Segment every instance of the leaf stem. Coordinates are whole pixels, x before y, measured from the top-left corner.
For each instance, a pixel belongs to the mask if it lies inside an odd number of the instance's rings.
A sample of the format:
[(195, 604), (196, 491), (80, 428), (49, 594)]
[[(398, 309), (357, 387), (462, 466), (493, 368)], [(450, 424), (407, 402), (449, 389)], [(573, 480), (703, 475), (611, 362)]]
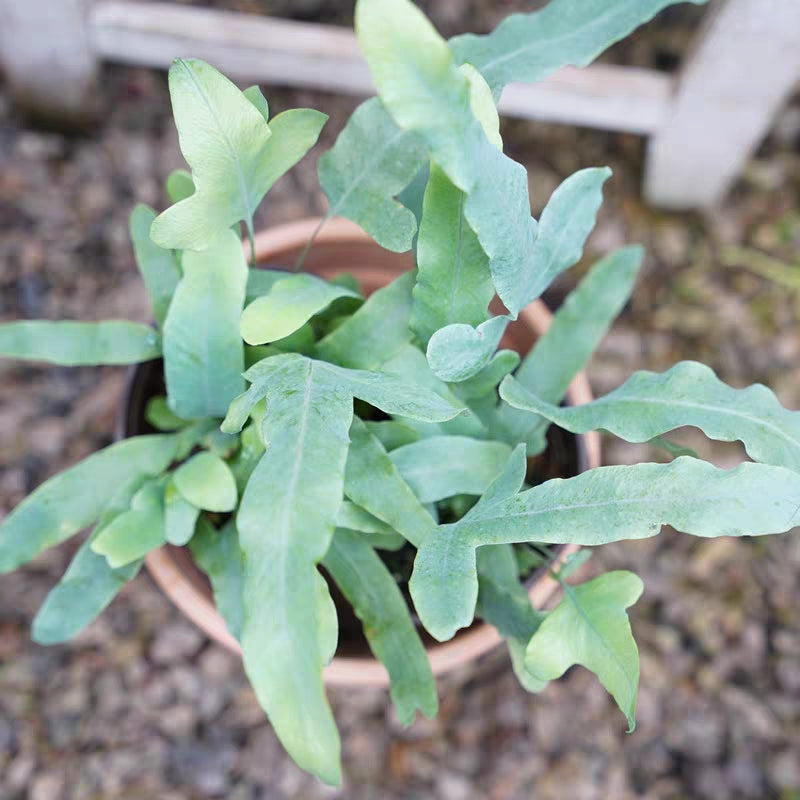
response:
[(325, 224), (331, 217), (331, 213), (329, 210), (322, 218), (313, 232), (296, 262), (293, 268), (293, 272), (299, 272), (302, 268), (306, 258), (318, 235)]
[(247, 233), (250, 245), (250, 267), (256, 267), (256, 258), (254, 234), (254, 230), (252, 216), (246, 220)]

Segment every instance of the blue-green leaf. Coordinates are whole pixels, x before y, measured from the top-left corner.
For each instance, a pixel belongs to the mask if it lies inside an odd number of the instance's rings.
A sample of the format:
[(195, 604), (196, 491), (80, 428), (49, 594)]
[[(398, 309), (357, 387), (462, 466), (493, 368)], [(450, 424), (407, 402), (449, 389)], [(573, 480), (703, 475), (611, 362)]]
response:
[(471, 101), (472, 86), (475, 80), (455, 65), (449, 48), (421, 12), (408, 0), (359, 0), (356, 7), (356, 32), (382, 101), (402, 129), (418, 133), (427, 143), (433, 159), (456, 187), (465, 193), (464, 215), (489, 259), (495, 289), (511, 313), (515, 314), (526, 304), (521, 302), (527, 264), (536, 236), (536, 223), (530, 215), (527, 175), (523, 167), (503, 155), (491, 141), (474, 113)]
[(457, 396), (467, 400), (481, 399), (491, 394), (496, 400), (496, 393), (499, 385), (503, 378), (512, 372), (520, 364), (520, 355), (514, 350), (501, 350), (494, 355), (490, 361), (481, 371), (471, 378), (460, 383), (453, 387), (453, 391)]
[(157, 358), (161, 353), (160, 338), (155, 330), (142, 324), (115, 320), (96, 322), (57, 321), (53, 322), (36, 320), (4, 323), (0, 324), (0, 356), (18, 359), (44, 361), (65, 366), (123, 365), (132, 364)]
[(532, 676), (527, 670), (524, 662), (525, 648), (543, 620), (546, 616), (532, 607), (530, 599), (521, 581), (516, 559), (510, 544), (490, 547), (480, 547), (477, 552), (477, 568), (479, 579), (479, 591), (476, 609), (477, 615), (496, 628), (506, 641), (514, 670), (521, 684), (529, 691), (541, 691), (545, 682)]
[(180, 278), (180, 270), (174, 252), (159, 247), (150, 239), (150, 228), (156, 215), (154, 210), (143, 204), (137, 204), (130, 217), (130, 233), (137, 264), (148, 292), (154, 317), (159, 326), (163, 325), (176, 286)]
[(607, 168), (590, 168), (574, 173), (556, 189), (542, 214), (532, 249), (521, 266), (514, 291), (515, 305), (510, 316), (499, 316), (483, 322), (474, 329), (467, 324), (451, 324), (434, 333), (428, 346), (428, 358), (435, 373), (444, 380), (461, 381), (472, 377), (487, 365), (502, 337), (508, 324), (515, 316), (517, 311), (539, 297), (552, 280), (579, 260), (586, 240), (594, 225), (597, 211), (602, 201), (602, 185), (611, 173)]
[(711, 368), (697, 362), (687, 361), (677, 364), (663, 374), (646, 371), (635, 372), (623, 385), (604, 397), (582, 406), (561, 409), (534, 396), (511, 378), (506, 378), (501, 386), (501, 396), (514, 407), (536, 413), (572, 432), (581, 433), (591, 430), (604, 429), (630, 442), (644, 442), (678, 427), (691, 426), (699, 428), (710, 438), (723, 441), (742, 441), (750, 457), (755, 461), (790, 468), (800, 473), (800, 413), (783, 408), (772, 391), (758, 383), (745, 389), (734, 389), (718, 379)]
[(352, 411), (351, 394), (331, 386), (312, 361), (300, 357), (278, 356), (259, 363), (273, 363), (266, 387), (267, 408), (263, 423), (268, 449), (250, 476), (236, 517), (240, 543), (244, 556), (244, 622), (242, 637), (245, 667), (260, 702), (268, 714), (278, 736), (297, 764), (332, 784), (340, 782), (339, 737), (325, 696), (322, 678), (323, 656), (318, 638), (319, 622), (316, 607), (307, 601), (316, 594), (317, 564), (328, 550), (343, 492), (343, 479)]
[(407, 272), (372, 294), (353, 315), (318, 343), (316, 352), (319, 358), (347, 367), (372, 370), (377, 369), (411, 341), (412, 335), (409, 325), (412, 303), (412, 291), (414, 284), (414, 272)]
[(474, 328), (464, 323), (451, 324), (436, 331), (429, 341), (427, 349), (427, 359), (434, 374), (442, 380), (450, 382), (460, 382), (473, 378), (489, 364), (504, 334), (511, 317), (506, 315), (492, 317)]
[(396, 252), (404, 252), (410, 248), (417, 226), (414, 215), (394, 198), (411, 182), (426, 158), (424, 143), (419, 137), (398, 127), (377, 98), (371, 98), (359, 106), (351, 116), (332, 149), (322, 156), (319, 163), (319, 181), (330, 203), (329, 216), (342, 215), (355, 222), (383, 247)]
[[(596, 264), (570, 294), (555, 315), (550, 327), (524, 359), (515, 375), (516, 380), (527, 390), (552, 403), (559, 403), (563, 398), (572, 379), (585, 365), (629, 297), (643, 258), (643, 250), (639, 245), (615, 250)], [(544, 450), (547, 425), (545, 421), (506, 406), (499, 408), (500, 429), (507, 440), (514, 443), (527, 441), (531, 456)]]
[(361, 621), (372, 652), (385, 666), (391, 678), (390, 693), (401, 723), (407, 726), (413, 722), (417, 707), (429, 718), (435, 716), (438, 706), (435, 683), (425, 649), (415, 628), (405, 602), (394, 578), (370, 545), (353, 532), (340, 529), (336, 532), (323, 562)]
[(46, 481), (16, 507), (0, 525), (0, 572), (10, 571), (33, 558), (46, 548), (59, 543), (96, 521), (109, 506), (120, 488), (130, 483), (158, 474), (168, 466), (175, 456), (178, 442), (175, 436), (152, 435), (131, 438), (103, 449)]
[(478, 587), (474, 549), (484, 545), (522, 542), (567, 543), (597, 545), (619, 540), (645, 538), (656, 535), (665, 523), (689, 534), (706, 537), (756, 535), (788, 531), (795, 524), (800, 508), (800, 475), (782, 467), (747, 463), (727, 472), (697, 459), (684, 457), (668, 463), (596, 468), (571, 479), (554, 479), (512, 497), (481, 505), (457, 524), (440, 527), (435, 535), (426, 537), (417, 556), (410, 586), (415, 605), (426, 628), (438, 639), (447, 639), (472, 621)]
[(379, 439), (384, 448), (388, 451), (419, 440), (421, 435), (417, 430), (406, 423), (395, 420), (383, 420), (379, 421), (367, 421), (365, 424), (370, 432)]
[(176, 289), (164, 327), (164, 365), (169, 407), (178, 416), (185, 419), (225, 416), (230, 401), (243, 390), (244, 351), (239, 329), (240, 318), (244, 303), (247, 268), (240, 241), (232, 231), (226, 230), (203, 252), (186, 251), (182, 258), (183, 277)]
[(68, 640), (79, 633), (105, 609), (124, 585), (135, 577), (141, 567), (142, 561), (138, 560), (118, 569), (111, 569), (105, 557), (95, 553), (90, 546), (105, 525), (122, 511), (127, 510), (134, 495), (140, 487), (141, 480), (133, 479), (118, 490), (90, 536), (84, 541), (56, 586), (51, 589), (32, 622), (32, 638), (38, 643), (44, 645), (60, 643)]
[(233, 636), (240, 641), (244, 613), (243, 600), (243, 561), (237, 531), (233, 521), (226, 524), (221, 530), (217, 530), (205, 517), (200, 517), (195, 534), (189, 543), (192, 554), (197, 564), (210, 580), (214, 596), (215, 605)]
[(305, 273), (287, 276), (284, 280), (278, 281), (268, 293), (256, 299), (245, 308), (241, 318), (241, 336), (248, 344), (255, 345), (276, 341), (289, 336), (300, 328), (315, 315), (330, 305), (334, 300), (344, 297), (359, 298), (360, 294), (342, 286), (338, 286), (315, 276)]
[(508, 445), (499, 442), (478, 440), (463, 436), (434, 436), (393, 450), (390, 455), (391, 461), (422, 503), (434, 502), (460, 494), (481, 495), (501, 472), (508, 461), (511, 451)]
[(423, 202), (423, 210), (417, 245), (417, 279), (413, 294), (413, 309), (409, 324), (424, 345), (438, 329), (453, 323), (465, 323), (476, 327), (486, 319), (488, 305), (495, 294), (487, 259), (476, 236), (463, 216), (465, 194), (454, 186), (440, 168), (433, 164)]
[(425, 538), (436, 531), (434, 520), (400, 475), (380, 442), (359, 418), (354, 417), (350, 430), (350, 445), (346, 465), (344, 492), (351, 500), (399, 533), (408, 541), (418, 547)]
[(356, 397), (380, 409), (388, 414), (431, 422), (439, 422), (451, 419), (467, 410), (450, 402), (427, 388), (406, 382), (390, 374), (343, 368), (326, 362), (313, 360), (296, 353), (286, 353), (262, 360), (249, 369), (244, 376), (252, 384), (250, 388), (232, 402), (228, 413), (221, 427), (226, 433), (234, 433), (241, 429), (254, 406), (269, 394), (273, 381), (285, 370), (303, 369), (313, 372), (315, 381), (332, 392), (342, 396)]
[(630, 571), (614, 571), (577, 586), (564, 585), (564, 598), (542, 623), (529, 642), (525, 657), (525, 669), (539, 680), (546, 681), (558, 678), (572, 665), (579, 664), (595, 673), (625, 715), (631, 732), (635, 727), (635, 712), (639, 679), (639, 658), (626, 610), (639, 599), (643, 590), (642, 580)]
[(154, 480), (146, 483), (133, 497), (130, 510), (124, 511), (116, 516), (93, 537), (91, 547), (94, 552), (107, 558), (109, 566), (115, 569), (135, 562), (166, 542), (165, 532), (164, 485), (162, 480)]
[[(479, 70), (498, 98), (504, 86), (513, 81), (538, 82), (564, 65), (586, 66), (608, 47), (651, 19), (662, 9), (679, 0), (551, 0), (543, 9), (531, 13), (510, 15), (489, 35), (463, 34), (450, 40), (451, 48), (458, 63), (467, 62)], [(706, 0), (690, 0), (701, 5)]]

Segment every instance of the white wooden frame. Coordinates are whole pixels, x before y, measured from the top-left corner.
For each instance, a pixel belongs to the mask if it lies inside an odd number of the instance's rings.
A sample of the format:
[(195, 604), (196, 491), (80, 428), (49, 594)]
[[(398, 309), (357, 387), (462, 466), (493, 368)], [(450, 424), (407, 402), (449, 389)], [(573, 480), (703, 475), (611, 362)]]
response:
[[(775, 114), (800, 75), (800, 0), (726, 0), (709, 13), (696, 47), (677, 77), (653, 70), (597, 64), (582, 70), (566, 68), (537, 85), (512, 84), (503, 94), (499, 110), (511, 115), (650, 135), (645, 183), (646, 196), (656, 204), (678, 208), (710, 205), (721, 198), (767, 130)], [(234, 78), (266, 84), (302, 86), (359, 95), (372, 94), (373, 86), (352, 32), (340, 28), (167, 3), (127, 0), (0, 0), (0, 59), (14, 94), (30, 107), (64, 119), (86, 113), (95, 95), (97, 65), (102, 60), (166, 68), (174, 57), (190, 55), (206, 59)]]

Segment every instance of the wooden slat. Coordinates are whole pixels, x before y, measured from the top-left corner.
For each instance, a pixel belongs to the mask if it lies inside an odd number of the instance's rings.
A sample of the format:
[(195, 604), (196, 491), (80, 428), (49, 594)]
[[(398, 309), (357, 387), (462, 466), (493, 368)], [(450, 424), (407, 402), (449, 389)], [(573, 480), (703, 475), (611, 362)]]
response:
[(694, 52), (684, 65), (674, 102), (667, 116), (667, 124), (650, 140), (644, 190), (650, 200), (665, 207), (684, 208), (712, 205), (720, 199), (766, 133), (779, 108), (800, 77), (800, 0), (729, 0), (708, 17)]
[[(105, 59), (153, 67), (167, 67), (174, 57), (194, 56), (208, 61), (235, 79), (273, 85), (302, 86), (359, 95), (374, 94), (373, 84), (352, 32), (343, 28), (163, 3), (109, 1), (96, 4), (89, 21), (92, 42), (97, 54)], [(665, 116), (672, 86), (670, 77), (656, 71), (597, 65), (584, 70), (564, 69), (540, 84), (508, 86), (499, 105), (502, 112), (514, 116), (572, 123), (608, 129), (646, 133), (657, 130)]]
[(85, 29), (86, 13), (85, 0), (0, 0), (0, 63), (15, 100), (22, 107), (36, 116), (58, 126), (83, 121), (95, 111), (97, 66)]

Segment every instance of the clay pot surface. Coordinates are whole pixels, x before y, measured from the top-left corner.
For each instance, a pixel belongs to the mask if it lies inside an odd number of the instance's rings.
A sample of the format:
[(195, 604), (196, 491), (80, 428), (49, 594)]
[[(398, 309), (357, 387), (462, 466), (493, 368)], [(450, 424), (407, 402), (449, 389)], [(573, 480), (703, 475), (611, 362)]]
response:
[[(340, 218), (334, 218), (325, 224), (305, 260), (303, 270), (328, 278), (343, 272), (353, 273), (367, 294), (378, 289), (414, 266), (412, 255), (392, 253), (381, 248), (359, 226)], [(193, 562), (189, 550), (168, 545), (150, 553), (146, 560), (147, 569), (160, 587), (175, 604), (211, 638), (233, 652), (241, 653), (240, 645), (230, 633), (215, 606), (208, 580)], [(482, 622), (477, 622), (471, 627), (461, 631), (449, 642), (428, 644), (427, 651), (434, 674), (440, 675), (472, 661), (496, 646), (502, 641), (496, 629)], [(257, 263), (275, 268), (292, 268), (318, 223), (319, 219), (308, 219), (272, 228), (255, 236)], [(324, 670), (326, 684), (344, 686), (389, 686), (389, 677), (383, 665), (369, 654), (362, 656), (336, 656)], [(141, 433), (142, 411), (148, 398), (159, 391), (162, 379), (153, 369), (144, 380), (141, 373), (131, 373), (117, 428), (118, 438)], [(520, 313), (519, 320), (509, 327), (503, 346), (512, 348), (524, 355), (550, 325), (552, 316), (541, 301), (536, 301)], [(583, 471), (600, 465), (600, 442), (598, 434), (576, 437), (578, 470)], [(558, 584), (543, 571), (530, 582), (529, 594), (535, 608), (547, 607), (558, 589)], [(572, 383), (568, 393), (569, 404), (584, 404), (593, 398), (586, 376), (581, 372)], [(558, 558), (560, 562), (579, 549), (576, 545), (561, 546)]]

